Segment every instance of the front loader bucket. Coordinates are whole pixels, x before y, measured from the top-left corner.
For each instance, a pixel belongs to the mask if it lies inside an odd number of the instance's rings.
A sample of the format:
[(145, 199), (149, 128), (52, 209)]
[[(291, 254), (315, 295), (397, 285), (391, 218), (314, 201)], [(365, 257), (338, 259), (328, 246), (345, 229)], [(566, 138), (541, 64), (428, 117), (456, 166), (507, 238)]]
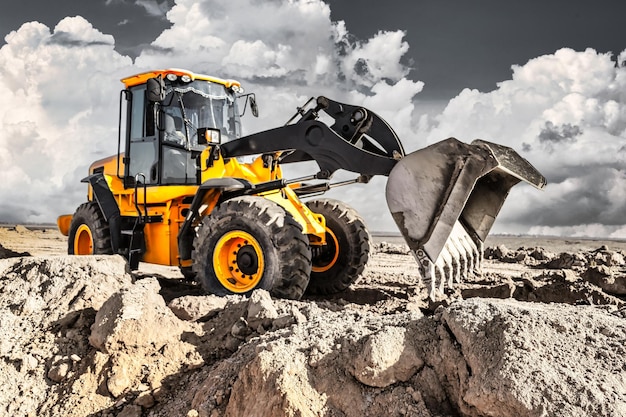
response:
[(449, 286), (473, 273), (480, 273), (484, 242), (510, 190), (514, 185), (523, 180), (540, 189), (546, 185), (545, 178), (527, 161), (510, 148), (480, 140), (467, 144), (451, 138), (407, 155), (400, 160), (390, 172), (386, 190), (387, 203), (394, 219), (419, 265), (422, 276), (430, 291), (430, 298), (434, 299), (436, 289), (443, 291), (445, 281)]

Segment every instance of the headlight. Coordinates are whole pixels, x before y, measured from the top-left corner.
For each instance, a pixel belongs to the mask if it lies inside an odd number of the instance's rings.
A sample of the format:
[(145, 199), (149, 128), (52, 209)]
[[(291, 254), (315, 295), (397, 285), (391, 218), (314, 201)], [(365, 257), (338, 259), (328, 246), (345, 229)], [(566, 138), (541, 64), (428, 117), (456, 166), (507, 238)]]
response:
[(181, 76), (181, 80), (186, 83), (191, 82), (192, 80), (190, 76), (186, 74), (185, 74)]
[(221, 143), (221, 132), (218, 130), (208, 130), (207, 133), (208, 138), (207, 138), (210, 142), (211, 143)]
[(219, 129), (211, 128), (199, 128), (197, 131), (198, 145), (212, 144), (221, 144), (221, 133)]
[(166, 76), (166, 78), (170, 81), (176, 81), (178, 77), (177, 75), (172, 73), (168, 73)]

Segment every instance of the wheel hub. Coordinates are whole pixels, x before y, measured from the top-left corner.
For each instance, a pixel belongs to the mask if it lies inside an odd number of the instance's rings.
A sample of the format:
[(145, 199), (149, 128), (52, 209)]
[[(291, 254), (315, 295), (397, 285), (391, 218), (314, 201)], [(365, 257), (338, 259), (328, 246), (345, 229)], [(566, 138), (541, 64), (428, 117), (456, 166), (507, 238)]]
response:
[(79, 255), (90, 255), (94, 253), (93, 245), (93, 236), (90, 228), (86, 224), (81, 224), (77, 230), (75, 234), (74, 241), (74, 254)]
[(315, 251), (312, 261), (312, 272), (325, 272), (332, 268), (336, 263), (339, 257), (339, 253), (340, 251), (338, 239), (331, 229), (327, 228), (326, 231), (326, 236), (327, 244)]
[(259, 243), (252, 235), (244, 231), (238, 230), (234, 230), (226, 233), (219, 239), (215, 247), (213, 257), (213, 266), (217, 277), (219, 281), (225, 288), (234, 293), (244, 293), (253, 289), (258, 285), (263, 276), (264, 264), (263, 252)]
[(258, 259), (256, 253), (252, 245), (246, 245), (240, 249), (237, 253), (236, 261), (240, 271), (244, 274), (249, 275), (255, 274), (258, 270)]

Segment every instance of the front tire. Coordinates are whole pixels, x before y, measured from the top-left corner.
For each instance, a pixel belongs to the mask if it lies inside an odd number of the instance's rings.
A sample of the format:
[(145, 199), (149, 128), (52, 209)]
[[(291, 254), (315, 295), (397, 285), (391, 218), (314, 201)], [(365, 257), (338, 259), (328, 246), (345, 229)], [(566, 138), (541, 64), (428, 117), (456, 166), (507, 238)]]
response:
[(340, 201), (329, 199), (320, 199), (307, 202), (308, 208), (315, 213), (323, 215), (326, 220), (326, 236), (327, 244), (320, 248), (313, 249), (312, 268), (311, 276), (307, 292), (311, 294), (331, 294), (343, 291), (359, 279), (369, 259), (371, 237), (362, 219), (354, 209)]
[(68, 248), (68, 255), (77, 255), (113, 254), (109, 225), (106, 222), (101, 212), (97, 203), (92, 201), (80, 205), (77, 209), (72, 218), (69, 231)]
[(194, 249), (192, 254), (193, 268), (196, 278), (207, 292), (218, 295), (239, 294), (248, 295), (257, 288), (268, 290), (275, 297), (294, 299), (300, 299), (307, 286), (311, 269), (311, 254), (306, 236), (302, 232), (300, 224), (278, 204), (264, 198), (255, 196), (245, 196), (225, 201), (214, 209), (203, 221), (194, 240)]

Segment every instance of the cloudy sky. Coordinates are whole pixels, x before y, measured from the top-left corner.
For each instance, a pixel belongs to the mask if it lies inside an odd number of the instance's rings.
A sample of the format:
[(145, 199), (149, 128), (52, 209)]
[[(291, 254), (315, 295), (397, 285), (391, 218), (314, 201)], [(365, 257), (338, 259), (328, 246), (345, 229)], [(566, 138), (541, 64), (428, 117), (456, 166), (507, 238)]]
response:
[[(370, 108), (385, 118), (395, 129), (409, 152), (454, 135), (464, 141), (480, 138), (511, 146), (536, 166), (550, 181), (543, 193), (528, 186), (515, 186), (494, 227), (495, 232), (626, 238), (626, 42), (622, 31), (626, 4), (618, 0), (577, 1), (569, 0), (506, 2), (499, 0), (449, 0), (443, 1), (247, 0), (55, 0), (22, 0), (3, 7), (0, 26), (0, 222), (51, 222), (61, 213), (71, 213), (85, 198), (86, 188), (80, 181), (92, 161), (116, 152), (119, 78), (151, 68), (180, 67), (242, 81), (247, 91), (256, 91), (262, 117), (244, 120), (248, 132), (282, 125), (309, 96), (321, 95)], [(362, 212), (371, 230), (392, 231), (396, 227), (384, 208), (384, 177), (366, 185), (346, 187), (336, 194)]]

